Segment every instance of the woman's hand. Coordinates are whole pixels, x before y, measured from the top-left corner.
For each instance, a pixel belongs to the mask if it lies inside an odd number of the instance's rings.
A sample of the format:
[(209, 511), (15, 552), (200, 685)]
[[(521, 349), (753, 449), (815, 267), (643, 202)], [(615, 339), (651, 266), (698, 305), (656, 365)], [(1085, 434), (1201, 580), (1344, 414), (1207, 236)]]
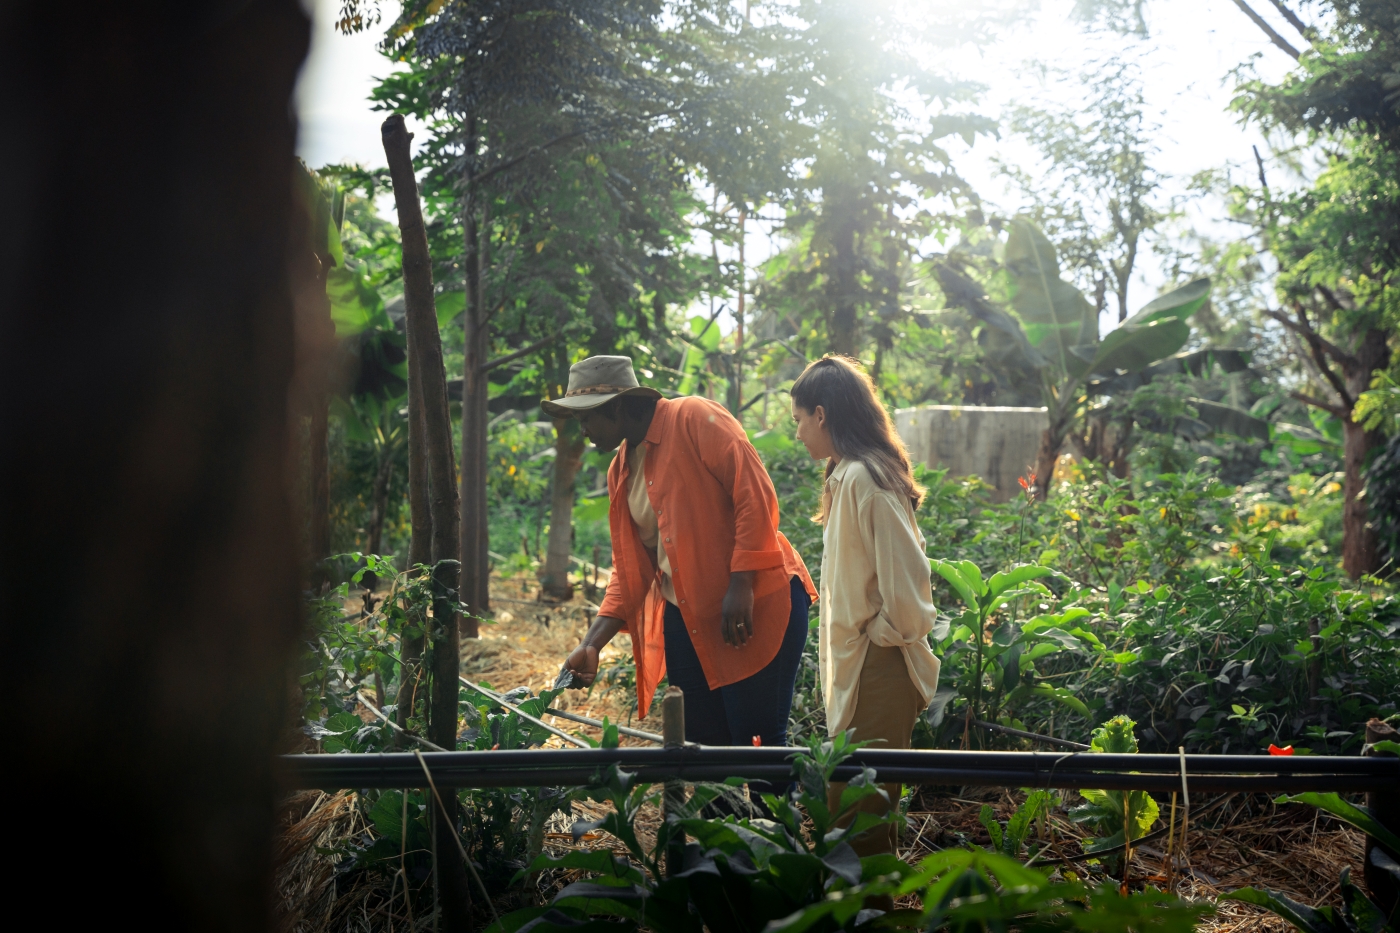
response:
[(563, 666), (574, 673), (578, 686), (585, 687), (591, 686), (596, 678), (599, 665), (599, 653), (624, 626), (624, 622), (619, 619), (599, 615), (595, 618), (583, 640), (569, 655)]
[(753, 635), (754, 579), (755, 571), (732, 572), (728, 589), (722, 603), (722, 634), (726, 643), (738, 648), (743, 647)]
[(599, 650), (588, 643), (582, 643), (568, 655), (564, 666), (574, 674), (576, 686), (585, 687), (591, 686), (596, 679), (599, 663)]

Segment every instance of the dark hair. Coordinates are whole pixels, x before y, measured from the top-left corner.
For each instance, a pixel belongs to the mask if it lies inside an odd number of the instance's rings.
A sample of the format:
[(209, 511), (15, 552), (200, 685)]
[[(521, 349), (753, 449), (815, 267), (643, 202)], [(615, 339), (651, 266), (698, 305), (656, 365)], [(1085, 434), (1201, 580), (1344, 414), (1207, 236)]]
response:
[[(926, 491), (914, 478), (909, 457), (886, 410), (880, 402), (872, 381), (859, 362), (846, 357), (828, 355), (808, 365), (791, 387), (790, 394), (793, 403), (811, 413), (819, 406), (824, 409), (826, 426), (839, 459), (857, 459), (865, 465), (875, 483), (881, 488), (907, 497), (916, 510)], [(827, 504), (824, 496), (821, 508), (814, 521), (825, 521)], [(837, 464), (834, 458), (828, 461), (825, 476), (829, 477)]]

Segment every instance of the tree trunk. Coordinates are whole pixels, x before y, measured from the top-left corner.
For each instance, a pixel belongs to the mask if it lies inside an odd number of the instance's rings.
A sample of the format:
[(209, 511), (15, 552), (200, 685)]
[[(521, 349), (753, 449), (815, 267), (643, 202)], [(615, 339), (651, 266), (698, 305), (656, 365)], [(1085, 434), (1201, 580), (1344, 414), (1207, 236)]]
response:
[[(382, 137), (391, 173), (402, 241), (406, 331), (410, 364), (418, 375), (427, 466), (431, 491), (429, 503), (432, 524), (431, 559), (433, 563), (434, 601), (431, 635), (432, 679), (428, 739), (442, 747), (455, 750), (458, 726), (459, 656), (456, 583), (459, 574), (456, 494), (450, 415), (440, 335), (436, 318), (430, 253), (409, 148), (410, 138), (401, 115), (392, 115), (382, 125)], [(460, 814), (456, 793), (448, 793), (438, 813), (440, 887), (444, 924), (451, 931), (470, 928), (470, 896), (465, 869), (454, 845), (446, 845), (445, 833), (459, 833)]]
[(1063, 442), (1063, 436), (1057, 436), (1055, 431), (1048, 427), (1043, 431), (1040, 445), (1037, 454), (1035, 471), (1036, 497), (1042, 501), (1048, 498), (1050, 487), (1053, 481), (1054, 468), (1058, 460)]
[(388, 503), (388, 491), (393, 469), (392, 450), (383, 450), (381, 454), (381, 459), (372, 488), (372, 503), (370, 520), (367, 532), (367, 543), (368, 553), (382, 555), (383, 531)]
[[(388, 493), (393, 471), (393, 448), (381, 448), (379, 455), (380, 459), (371, 491), (371, 513), (367, 531), (366, 552), (371, 554), (382, 557), (383, 532), (388, 506)], [(372, 594), (379, 582), (376, 574), (368, 571), (362, 579), (363, 585)]]
[(1382, 562), (1375, 529), (1370, 525), (1366, 501), (1362, 495), (1365, 487), (1365, 472), (1371, 453), (1385, 441), (1380, 431), (1368, 431), (1351, 419), (1351, 410), (1356, 399), (1369, 388), (1375, 372), (1388, 367), (1390, 356), (1386, 332), (1372, 327), (1363, 334), (1353, 359), (1343, 366), (1343, 377), (1351, 403), (1343, 420), (1344, 461), (1343, 564), (1345, 572), (1353, 579), (1379, 571)]
[[(410, 361), (408, 380), (408, 420), (407, 431), (411, 536), (408, 564), (409, 571), (431, 561), (432, 524), (429, 503), (430, 493), (422, 417), (421, 378)], [(400, 643), (400, 680), (398, 688), (396, 718), (399, 727), (406, 727), (414, 707), (417, 688), (421, 680), (421, 663), (424, 645), (422, 632), (416, 635), (405, 633)]]
[(464, 342), (460, 517), (460, 544), (462, 559), (460, 578), (461, 601), (468, 607), (469, 615), (462, 620), (462, 637), (475, 638), (479, 635), (477, 618), (489, 610), (489, 533), (487, 503), (487, 426), (489, 421), (486, 367), (490, 344), (484, 301), (483, 271), (485, 259), (480, 239), (476, 203), (469, 190), (463, 215), (467, 288), (464, 318)]
[(832, 274), (834, 290), (831, 323), (830, 344), (833, 353), (854, 357), (856, 350), (858, 275), (856, 249), (856, 227), (854, 219), (843, 219), (839, 224), (835, 237), (835, 267)]
[(572, 515), (576, 490), (576, 477), (580, 467), (586, 441), (576, 419), (554, 419), (556, 435), (554, 466), (551, 487), (551, 505), (550, 528), (545, 564), (541, 576), (542, 591), (556, 599), (570, 599), (573, 593), (568, 577), (573, 541)]
[[(301, 426), (307, 407), (288, 404), (299, 355), (290, 264), (307, 265), (293, 241), (294, 85), (311, 37), (307, 15), (295, 0), (188, 6), (80, 1), (59, 10), (47, 2), (6, 2), (0, 34), (0, 84), (25, 91), (8, 96), (0, 166), (16, 183), (7, 202), (0, 263), (7, 290), (0, 309), (8, 357), (0, 376), (14, 405), (5, 417), (3, 472), (3, 638), (26, 652), (6, 683), (14, 754), (5, 770), (8, 787), (36, 789), (53, 804), (15, 807), (7, 828), (26, 842), (13, 879), (37, 904), (60, 904), (66, 926), (97, 927), (127, 915), (164, 930), (254, 933), (274, 926), (272, 853), (278, 788), (273, 759), (290, 732), (292, 667), (300, 634), (303, 551), (298, 527), (306, 501), (292, 498)], [(95, 871), (61, 871), (94, 837), (89, 801), (96, 781), (126, 815), (120, 854)], [(117, 696), (122, 710), (96, 730), (84, 726)], [(122, 231), (93, 242), (96, 228)]]
[(1353, 579), (1379, 570), (1381, 562), (1376, 534), (1369, 522), (1367, 504), (1362, 494), (1365, 486), (1365, 469), (1370, 451), (1385, 441), (1380, 431), (1366, 431), (1361, 425), (1346, 417), (1343, 422), (1344, 460), (1343, 565), (1345, 572)]

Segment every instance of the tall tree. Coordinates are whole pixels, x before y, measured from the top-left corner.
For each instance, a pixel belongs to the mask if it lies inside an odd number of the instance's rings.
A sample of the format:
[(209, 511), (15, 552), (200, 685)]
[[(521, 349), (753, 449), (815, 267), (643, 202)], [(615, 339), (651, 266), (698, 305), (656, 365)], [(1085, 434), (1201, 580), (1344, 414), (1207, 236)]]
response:
[[(804, 134), (796, 147), (809, 162), (809, 170), (796, 180), (787, 225), (801, 259), (776, 267), (780, 278), (765, 284), (766, 302), (781, 304), (782, 314), (803, 321), (808, 357), (826, 350), (856, 356), (876, 337), (876, 353), (888, 348), (888, 325), (905, 310), (902, 288), (909, 278), (909, 260), (921, 240), (949, 223), (918, 203), (944, 195), (976, 204), (976, 197), (954, 170), (938, 140), (958, 133), (970, 144), (975, 134), (995, 132), (992, 120), (956, 110), (975, 95), (976, 85), (949, 80), (925, 67), (932, 29), (923, 13), (882, 4), (832, 0), (797, 4), (791, 35), (777, 47), (778, 72), (788, 76), (796, 133)], [(917, 98), (926, 117), (904, 103), (911, 94)]]
[[(512, 375), (507, 368), (571, 337), (602, 352), (614, 352), (623, 333), (664, 327), (664, 308), (685, 289), (689, 273), (677, 255), (690, 199), (687, 167), (702, 155), (735, 148), (713, 140), (715, 124), (734, 125), (736, 65), (707, 54), (707, 44), (729, 35), (736, 16), (723, 2), (662, 5), (651, 0), (499, 0), (485, 3), (407, 4), (388, 41), (411, 64), (411, 74), (386, 81), (378, 96), (400, 111), (419, 113), (437, 128), (424, 159), (439, 190), (456, 197), (463, 247), (455, 274), (465, 291), (461, 498), (462, 600), (476, 612), (487, 609), (486, 432), (489, 383)], [(475, 635), (471, 619), (462, 633)]]
[(1385, 432), (1355, 417), (1360, 397), (1392, 362), (1392, 344), (1400, 330), (1400, 152), (1384, 148), (1373, 138), (1352, 142), (1336, 155), (1311, 190), (1273, 199), (1266, 204), (1266, 240), (1280, 263), (1279, 292), (1287, 307), (1267, 314), (1300, 339), (1302, 358), (1309, 363), (1310, 389), (1293, 393), (1294, 398), (1338, 417), (1343, 425), (1344, 493), (1343, 567), (1353, 577), (1379, 570), (1382, 560), (1364, 496), (1364, 474), (1371, 458), (1384, 444)]

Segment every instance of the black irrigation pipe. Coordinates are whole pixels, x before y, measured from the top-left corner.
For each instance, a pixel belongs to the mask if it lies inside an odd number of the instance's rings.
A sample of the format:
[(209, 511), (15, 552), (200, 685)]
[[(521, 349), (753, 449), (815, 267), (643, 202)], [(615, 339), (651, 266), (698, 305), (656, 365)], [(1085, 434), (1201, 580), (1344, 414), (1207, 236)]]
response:
[[(646, 784), (670, 780), (717, 782), (731, 777), (782, 782), (791, 777), (792, 748), (693, 747), (676, 749), (634, 748), (445, 752), (421, 755), (441, 786), (462, 787), (590, 785), (598, 783), (613, 762)], [(1170, 792), (1182, 787), (1182, 758), (1176, 755), (863, 749), (836, 768), (835, 780), (850, 780), (866, 766), (876, 769), (881, 781), (931, 785), (1124, 789)], [(1400, 758), (1369, 757), (1186, 755), (1185, 772), (1189, 789), (1207, 792), (1400, 791)], [(422, 769), (413, 753), (284, 755), (278, 767), (285, 787), (324, 789), (418, 787), (422, 782)]]

